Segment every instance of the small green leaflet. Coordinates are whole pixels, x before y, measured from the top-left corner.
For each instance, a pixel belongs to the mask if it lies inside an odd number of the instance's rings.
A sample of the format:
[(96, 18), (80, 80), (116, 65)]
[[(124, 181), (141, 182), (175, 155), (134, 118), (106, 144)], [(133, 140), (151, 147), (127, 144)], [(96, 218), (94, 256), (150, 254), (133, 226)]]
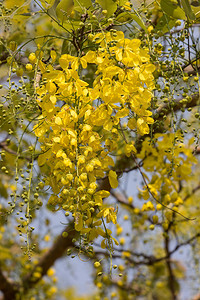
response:
[(160, 5), (161, 3), (161, 8), (165, 14), (166, 13), (169, 16), (175, 19), (187, 20), (185, 19), (187, 19), (185, 15), (185, 13), (182, 8), (178, 6), (179, 5), (169, 0), (161, 0)]
[(56, 5), (60, 2), (56, 0), (42, 0), (40, 1), (43, 7), (49, 9), (55, 4), (56, 1)]
[(155, 28), (155, 30), (161, 31), (164, 34), (168, 32), (175, 26), (176, 20), (171, 18), (167, 15), (163, 15), (159, 20)]
[(74, 0), (74, 10), (79, 11), (81, 13), (82, 13), (92, 6), (92, 4), (91, 0)]
[(126, 12), (124, 12), (120, 14), (116, 17), (116, 21), (121, 23), (128, 22), (131, 20), (135, 21), (143, 30), (147, 31), (147, 28), (146, 27), (140, 18), (134, 13)]
[(181, 4), (185, 12), (185, 13), (190, 20), (195, 20), (195, 16), (194, 12), (193, 12), (188, 0), (181, 0)]
[(110, 17), (117, 9), (117, 4), (111, 0), (97, 0), (97, 1), (101, 6), (103, 10), (107, 10), (107, 17)]

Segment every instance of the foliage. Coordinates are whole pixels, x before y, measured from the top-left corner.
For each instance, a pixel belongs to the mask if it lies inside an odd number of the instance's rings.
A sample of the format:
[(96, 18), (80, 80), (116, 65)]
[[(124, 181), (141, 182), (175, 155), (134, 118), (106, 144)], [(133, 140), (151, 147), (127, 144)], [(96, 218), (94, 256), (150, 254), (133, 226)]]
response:
[[(0, 158), (0, 193), (1, 197), (0, 226), (0, 287), (3, 299), (175, 299), (185, 296), (182, 282), (192, 283), (183, 276), (192, 271), (198, 287), (199, 269), (188, 270), (177, 254), (180, 249), (190, 245), (190, 260), (199, 266), (199, 202), (199, 123), (200, 119), (199, 102), (199, 41), (198, 32), (200, 8), (199, 1), (177, 0), (144, 1), (106, 0), (64, 0), (20, 1), (6, 0), (0, 3), (1, 38), (0, 42), (1, 94), (0, 113)], [(53, 264), (63, 256), (78, 257), (93, 265), (93, 281), (97, 289), (86, 297), (78, 296), (74, 289), (59, 289)], [(51, 224), (58, 221), (59, 212), (63, 212), (65, 217), (62, 234), (56, 236)], [(194, 284), (185, 299), (193, 296), (198, 292)], [(37, 225), (41, 212), (46, 216), (42, 223), (42, 230)]]

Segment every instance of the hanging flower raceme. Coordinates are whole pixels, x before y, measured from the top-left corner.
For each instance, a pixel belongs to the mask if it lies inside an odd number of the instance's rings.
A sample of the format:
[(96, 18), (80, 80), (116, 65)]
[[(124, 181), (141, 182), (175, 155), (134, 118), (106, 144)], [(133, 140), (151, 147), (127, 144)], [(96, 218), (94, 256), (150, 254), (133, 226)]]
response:
[[(180, 131), (175, 133), (167, 134), (163, 135), (159, 134), (155, 134), (155, 141), (153, 144), (150, 139), (146, 139), (143, 143), (141, 153), (137, 156), (144, 160), (143, 165), (144, 170), (153, 174), (150, 180), (147, 179), (148, 183), (148, 189), (146, 185), (144, 190), (139, 192), (144, 200), (148, 200), (152, 196), (154, 197), (153, 202), (149, 201), (143, 205), (143, 210), (155, 210), (155, 200), (164, 204), (165, 206), (168, 205), (176, 210), (179, 206), (183, 204), (183, 200), (179, 194), (180, 182), (187, 181), (192, 177), (192, 167), (197, 163), (197, 159), (193, 156), (192, 150), (183, 143)], [(163, 207), (159, 204), (157, 208), (162, 208)], [(194, 142), (192, 138), (191, 143)]]
[(90, 51), (85, 55), (86, 60), (91, 63), (96, 63), (97, 67), (97, 77), (94, 82), (93, 94), (102, 100), (102, 104), (100, 104), (93, 115), (93, 124), (96, 125), (101, 124), (105, 130), (111, 130), (113, 127), (118, 125), (121, 118), (128, 117), (128, 128), (132, 130), (137, 130), (140, 135), (149, 134), (149, 125), (155, 121), (151, 118), (152, 112), (148, 110), (151, 100), (152, 94), (151, 92), (154, 87), (154, 78), (152, 73), (155, 71), (155, 66), (149, 62), (148, 50), (140, 48), (141, 41), (137, 39), (132, 40), (125, 38), (123, 32), (108, 32), (107, 34), (101, 33), (96, 35), (94, 39), (100, 46), (96, 52)]
[[(149, 124), (153, 124), (152, 113), (148, 110), (151, 98), (151, 90), (155, 87), (152, 83), (154, 67), (149, 61), (148, 50), (140, 48), (140, 41), (125, 39), (122, 32), (97, 34), (94, 39), (98, 46), (97, 51), (90, 51), (84, 56), (80, 58), (65, 54), (60, 57), (59, 62), (61, 70), (55, 70), (51, 64), (45, 65), (40, 59), (38, 63), (42, 76), (43, 82), (37, 90), (38, 102), (42, 112), (34, 129), (35, 134), (41, 144), (42, 153), (38, 160), (39, 165), (47, 165), (49, 169), (49, 174), (46, 178), (46, 185), (51, 186), (53, 192), (49, 200), (51, 206), (64, 209), (67, 213), (71, 212), (75, 219), (75, 229), (86, 235), (89, 242), (99, 235), (105, 238), (111, 235), (111, 231), (103, 231), (100, 226), (104, 217), (109, 222), (116, 223), (116, 211), (111, 207), (106, 209), (102, 199), (109, 196), (109, 191), (97, 190), (97, 180), (109, 173), (109, 180), (112, 188), (116, 188), (118, 184), (117, 179), (117, 174), (109, 168), (114, 167), (114, 162), (110, 154), (115, 149), (120, 136), (119, 131), (121, 119), (128, 118), (128, 126), (130, 130), (135, 130), (142, 135), (149, 133)], [(89, 87), (87, 82), (83, 81), (79, 75), (81, 69), (86, 69), (88, 64), (95, 64), (97, 76), (93, 83), (93, 88)], [(132, 142), (128, 143), (124, 141), (127, 156), (136, 151)]]

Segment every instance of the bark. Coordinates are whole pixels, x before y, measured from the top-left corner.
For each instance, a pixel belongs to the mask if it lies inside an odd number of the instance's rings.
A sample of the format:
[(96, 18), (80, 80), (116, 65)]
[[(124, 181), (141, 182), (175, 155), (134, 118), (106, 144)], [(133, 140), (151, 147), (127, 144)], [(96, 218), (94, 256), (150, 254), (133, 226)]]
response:
[(166, 260), (166, 264), (168, 272), (168, 284), (171, 294), (171, 300), (177, 300), (177, 296), (175, 286), (176, 279), (174, 274), (173, 271), (171, 261), (171, 256), (169, 248), (169, 238), (167, 235), (164, 240), (166, 256), (169, 257)]
[(16, 296), (18, 289), (16, 285), (16, 284), (11, 283), (3, 273), (1, 269), (0, 270), (0, 289), (2, 292), (4, 296), (3, 300), (14, 300)]

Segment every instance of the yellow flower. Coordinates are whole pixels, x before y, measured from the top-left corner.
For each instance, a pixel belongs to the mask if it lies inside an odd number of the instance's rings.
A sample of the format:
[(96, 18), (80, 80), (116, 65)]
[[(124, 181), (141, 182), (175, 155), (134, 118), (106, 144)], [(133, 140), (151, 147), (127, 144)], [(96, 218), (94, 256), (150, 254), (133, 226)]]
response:
[(30, 53), (29, 57), (29, 61), (33, 64), (35, 64), (37, 62), (37, 58), (35, 54), (36, 53)]
[(51, 268), (49, 270), (48, 268), (47, 275), (47, 276), (51, 277), (52, 276), (55, 274), (55, 269)]
[(150, 34), (153, 29), (154, 29), (152, 25), (150, 25), (147, 29), (147, 30)]

